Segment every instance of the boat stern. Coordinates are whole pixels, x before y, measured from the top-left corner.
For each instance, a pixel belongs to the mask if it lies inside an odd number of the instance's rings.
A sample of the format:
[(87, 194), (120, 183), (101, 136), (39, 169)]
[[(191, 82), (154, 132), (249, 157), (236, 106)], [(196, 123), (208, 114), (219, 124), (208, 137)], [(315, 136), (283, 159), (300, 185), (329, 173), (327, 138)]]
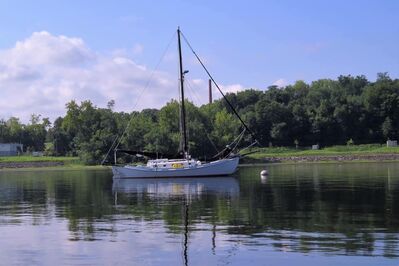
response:
[(112, 172), (114, 177), (120, 177), (121, 175), (120, 166), (112, 166)]

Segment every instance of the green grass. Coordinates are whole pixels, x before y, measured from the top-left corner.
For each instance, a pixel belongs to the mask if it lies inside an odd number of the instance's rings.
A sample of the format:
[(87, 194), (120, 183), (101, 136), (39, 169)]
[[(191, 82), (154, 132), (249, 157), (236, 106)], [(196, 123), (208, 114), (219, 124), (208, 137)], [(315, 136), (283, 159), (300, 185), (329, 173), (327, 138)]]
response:
[(17, 163), (28, 162), (62, 162), (66, 165), (82, 165), (78, 157), (61, 157), (45, 156), (37, 157), (25, 155), (21, 156), (10, 156), (0, 157), (0, 162), (13, 162)]
[(300, 149), (281, 147), (264, 148), (260, 148), (258, 152), (248, 155), (249, 158), (258, 159), (269, 157), (280, 157), (303, 156), (328, 156), (351, 155), (363, 155), (384, 154), (388, 154), (399, 153), (399, 147), (386, 147), (386, 145), (378, 144), (366, 144), (362, 145), (349, 145), (351, 146), (344, 145), (328, 147), (318, 150), (304, 149)]

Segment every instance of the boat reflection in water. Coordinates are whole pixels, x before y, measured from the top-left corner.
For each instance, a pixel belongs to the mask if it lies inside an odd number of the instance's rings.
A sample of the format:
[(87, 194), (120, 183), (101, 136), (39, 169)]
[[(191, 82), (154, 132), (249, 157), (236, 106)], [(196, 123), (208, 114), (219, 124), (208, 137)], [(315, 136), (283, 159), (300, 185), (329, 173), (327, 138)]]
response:
[(114, 193), (123, 193), (146, 194), (150, 197), (159, 198), (165, 198), (179, 196), (185, 196), (191, 198), (196, 197), (200, 198), (204, 194), (217, 194), (232, 197), (237, 197), (239, 194), (239, 184), (236, 178), (232, 177), (197, 177), (193, 178), (159, 178), (127, 179), (114, 179), (113, 188)]
[[(239, 198), (239, 184), (237, 179), (233, 177), (196, 177), (194, 178), (169, 178), (117, 179), (113, 178), (113, 190), (115, 198), (115, 205), (117, 205), (118, 194), (128, 194), (145, 195), (151, 198), (167, 199), (176, 197), (183, 198), (182, 203), (182, 245), (182, 259), (183, 265), (189, 265), (188, 248), (189, 250), (190, 220), (189, 216), (190, 209), (190, 205), (193, 201), (201, 199), (202, 196), (208, 194), (229, 198)], [(210, 240), (212, 244), (212, 250), (214, 251), (216, 247), (216, 224), (213, 222), (212, 231), (212, 239)]]

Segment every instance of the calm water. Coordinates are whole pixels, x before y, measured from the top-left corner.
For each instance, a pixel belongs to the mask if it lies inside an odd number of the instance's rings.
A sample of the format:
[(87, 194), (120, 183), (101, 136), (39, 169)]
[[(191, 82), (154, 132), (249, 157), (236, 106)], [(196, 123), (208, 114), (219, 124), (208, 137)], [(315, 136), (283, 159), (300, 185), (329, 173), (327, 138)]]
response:
[(287, 265), (382, 265), (399, 265), (399, 163), (361, 163), (349, 164), (272, 165), (268, 167), (270, 174), (265, 180), (258, 176), (263, 167), (242, 167), (235, 177), (191, 179), (129, 180), (113, 181), (111, 171), (103, 170), (80, 171), (74, 170), (0, 171), (0, 265), (18, 264), (143, 265)]

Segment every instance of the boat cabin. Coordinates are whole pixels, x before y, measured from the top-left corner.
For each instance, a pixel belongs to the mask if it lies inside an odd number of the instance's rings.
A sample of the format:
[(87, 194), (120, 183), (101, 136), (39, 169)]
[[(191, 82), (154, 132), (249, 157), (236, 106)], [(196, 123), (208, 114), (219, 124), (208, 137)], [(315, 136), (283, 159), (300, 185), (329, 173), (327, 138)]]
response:
[(158, 168), (172, 169), (187, 168), (195, 167), (202, 164), (200, 163), (202, 162), (192, 159), (188, 160), (184, 159), (176, 159), (172, 160), (166, 159), (156, 159), (154, 160), (149, 160), (147, 163), (147, 167)]

